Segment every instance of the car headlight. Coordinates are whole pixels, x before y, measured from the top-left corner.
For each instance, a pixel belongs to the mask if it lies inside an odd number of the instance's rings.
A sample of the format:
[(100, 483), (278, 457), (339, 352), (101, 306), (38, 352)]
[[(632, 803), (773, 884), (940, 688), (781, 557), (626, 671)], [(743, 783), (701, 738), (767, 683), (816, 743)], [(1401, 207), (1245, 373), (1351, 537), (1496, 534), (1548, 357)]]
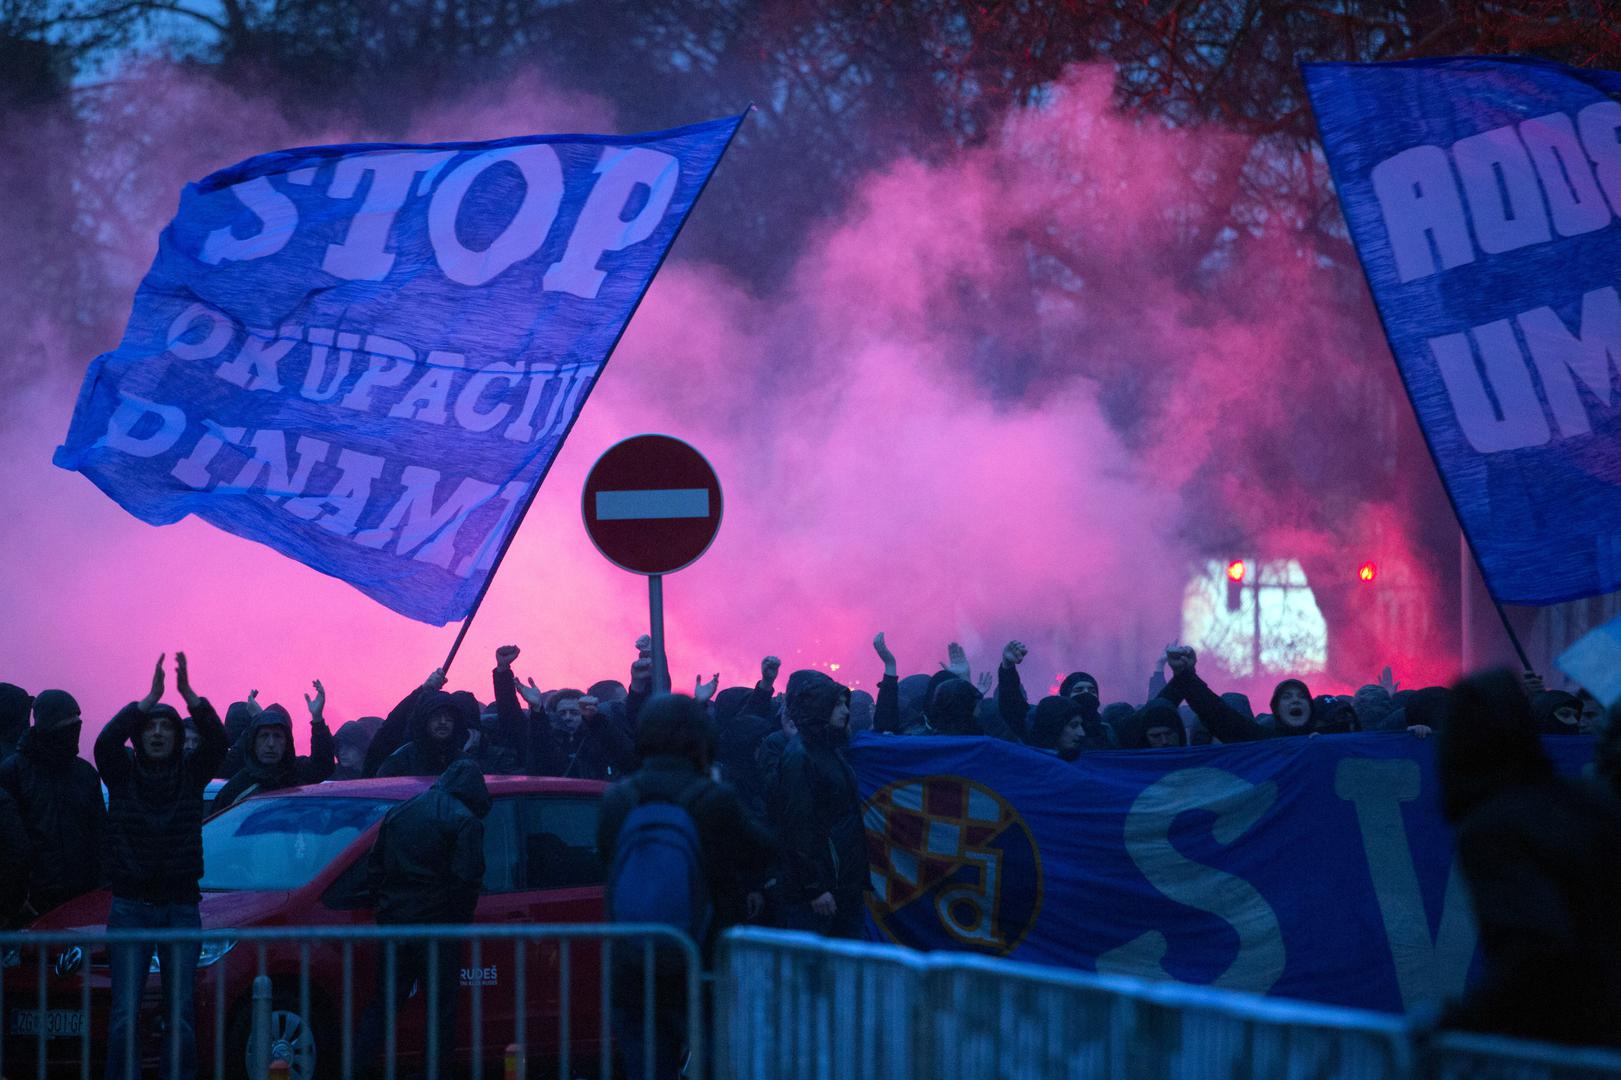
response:
[[(237, 939), (226, 938), (207, 940), (202, 943), (198, 963), (199, 968), (207, 967), (216, 963), (236, 947)], [(160, 970), (158, 953), (154, 952), (149, 967), (149, 974), (157, 974)]]

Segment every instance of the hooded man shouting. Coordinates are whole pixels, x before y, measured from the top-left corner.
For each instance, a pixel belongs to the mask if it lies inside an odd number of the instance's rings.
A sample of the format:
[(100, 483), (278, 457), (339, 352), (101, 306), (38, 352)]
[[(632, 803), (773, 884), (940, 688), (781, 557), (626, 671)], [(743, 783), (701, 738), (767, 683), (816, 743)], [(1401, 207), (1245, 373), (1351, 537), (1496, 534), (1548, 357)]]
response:
[(36, 916), (101, 885), (101, 855), (106, 816), (96, 769), (78, 755), (82, 724), (78, 702), (64, 690), (44, 690), (33, 702), (34, 725), (23, 734), (16, 752), (0, 764), (0, 787), (14, 799), (29, 838), (27, 905)]
[(334, 739), (324, 720), (325, 693), (320, 680), (314, 680), (316, 696), (306, 695), (306, 703), (311, 715), (310, 756), (298, 757), (294, 751), (292, 722), (287, 710), (279, 704), (269, 705), (251, 719), (245, 733), (245, 764), (221, 789), (212, 805), (215, 814), (248, 795), (322, 782), (332, 776), (336, 767)]

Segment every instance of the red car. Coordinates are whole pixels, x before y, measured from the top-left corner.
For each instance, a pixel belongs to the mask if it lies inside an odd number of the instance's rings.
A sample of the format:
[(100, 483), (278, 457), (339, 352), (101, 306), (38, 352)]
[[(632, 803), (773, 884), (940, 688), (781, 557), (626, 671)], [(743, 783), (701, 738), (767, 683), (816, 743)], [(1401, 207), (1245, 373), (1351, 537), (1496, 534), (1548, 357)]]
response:
[[(371, 925), (374, 921), (365, 887), (366, 859), (382, 816), (394, 805), (426, 790), (434, 778), (391, 778), (328, 783), (271, 793), (242, 801), (205, 821), (201, 919), (205, 931), (255, 927)], [(486, 874), (475, 922), (488, 925), (602, 922), (604, 871), (595, 843), (603, 783), (551, 778), (490, 776), (491, 811), (485, 820)], [(4, 1066), (9, 1076), (34, 1072), (38, 1026), (46, 1025), (47, 1066), (79, 1069), (85, 1018), (81, 1009), (82, 963), (90, 963), (92, 1074), (103, 1069), (109, 989), (106, 949), (76, 950), (62, 945), (47, 951), (47, 1014), (37, 1014), (38, 968), (32, 950), (8, 959), (4, 982)], [(310, 1015), (301, 1014), (299, 990), (300, 946), (291, 942), (267, 946), (266, 964), (273, 981), (272, 1057), (286, 1060), (295, 1079), (334, 1075), (341, 1059), (343, 945), (331, 941), (310, 944)], [(217, 1000), (224, 1000), (226, 1074), (241, 1075), (247, 1066), (252, 983), (258, 969), (255, 946), (205, 946), (197, 977), (196, 1013), (199, 1074), (213, 1073)], [(464, 1062), (471, 1047), (471, 985), (480, 980), (483, 1055), (497, 1063), (514, 1032), (514, 943), (484, 942), (478, 972), (469, 963), (470, 946), (462, 945), (457, 1057)], [(559, 1036), (559, 950), (555, 942), (525, 943), (525, 1034), (531, 1063), (556, 1059)], [(588, 1069), (599, 1054), (600, 949), (594, 944), (576, 943), (570, 954), (570, 1056)], [(66, 904), (35, 923), (30, 930), (104, 930), (111, 895), (100, 891)], [(377, 945), (354, 946), (353, 1003), (355, 1029), (376, 988)], [(140, 1022), (145, 1060), (155, 1067), (165, 1018), (156, 977), (149, 979)], [(398, 1049), (403, 1065), (421, 1052), (425, 1021), (420, 1003), (399, 1004)]]

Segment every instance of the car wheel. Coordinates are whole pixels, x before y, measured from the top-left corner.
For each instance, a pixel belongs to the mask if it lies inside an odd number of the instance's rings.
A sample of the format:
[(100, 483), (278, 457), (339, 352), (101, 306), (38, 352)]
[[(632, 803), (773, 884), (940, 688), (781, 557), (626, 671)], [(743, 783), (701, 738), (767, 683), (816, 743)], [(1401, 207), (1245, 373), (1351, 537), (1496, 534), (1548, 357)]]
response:
[[(338, 1047), (327, 1036), (322, 1023), (301, 1014), (297, 996), (277, 993), (272, 1001), (269, 1029), (270, 1062), (281, 1060), (287, 1063), (289, 1080), (315, 1080), (322, 1052), (328, 1053), (336, 1064)], [(250, 1002), (238, 1010), (226, 1052), (228, 1062), (241, 1061), (244, 1075), (253, 1076), (252, 1012)], [(311, 1012), (319, 1016), (321, 1009), (319, 1002), (311, 1000)]]

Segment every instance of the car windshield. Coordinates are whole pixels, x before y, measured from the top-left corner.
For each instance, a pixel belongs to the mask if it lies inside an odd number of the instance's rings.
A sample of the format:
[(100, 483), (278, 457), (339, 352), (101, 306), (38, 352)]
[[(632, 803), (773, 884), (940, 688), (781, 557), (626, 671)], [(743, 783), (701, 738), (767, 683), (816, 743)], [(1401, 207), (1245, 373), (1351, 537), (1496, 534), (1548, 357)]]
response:
[(394, 803), (389, 800), (336, 797), (283, 797), (249, 800), (233, 806), (203, 824), (204, 870), (200, 888), (209, 891), (262, 891), (295, 889), (306, 885), (341, 852), (385, 814)]

